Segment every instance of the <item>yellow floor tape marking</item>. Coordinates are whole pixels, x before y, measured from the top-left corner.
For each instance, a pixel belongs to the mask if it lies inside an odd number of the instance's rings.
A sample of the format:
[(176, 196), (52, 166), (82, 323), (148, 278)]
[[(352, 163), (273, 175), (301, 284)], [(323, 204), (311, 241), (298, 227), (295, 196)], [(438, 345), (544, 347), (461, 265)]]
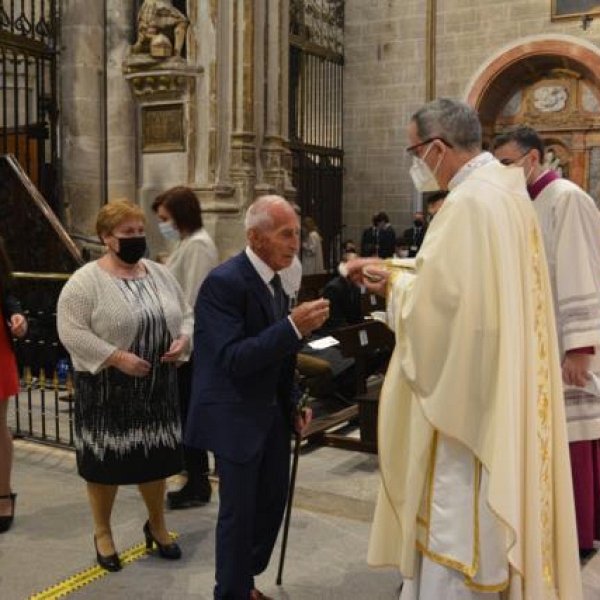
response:
[[(99, 565), (95, 565), (43, 591), (29, 597), (29, 600), (55, 600), (62, 598), (95, 581), (110, 573)], [(121, 564), (127, 564), (139, 559), (147, 554), (145, 541), (120, 554)], [(175, 533), (170, 532), (171, 539), (175, 539), (179, 536)]]

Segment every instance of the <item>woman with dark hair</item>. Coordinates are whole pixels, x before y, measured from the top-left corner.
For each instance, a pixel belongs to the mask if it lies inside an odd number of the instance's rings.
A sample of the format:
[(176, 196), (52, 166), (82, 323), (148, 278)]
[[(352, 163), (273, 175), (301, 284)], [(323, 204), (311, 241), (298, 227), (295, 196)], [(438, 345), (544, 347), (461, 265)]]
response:
[[(152, 206), (160, 221), (159, 226), (161, 233), (166, 240), (177, 242), (166, 261), (166, 266), (179, 282), (188, 303), (193, 307), (201, 284), (209, 273), (218, 264), (218, 254), (215, 245), (208, 232), (204, 230), (200, 204), (194, 192), (189, 187), (179, 186), (167, 190), (156, 198)], [(208, 478), (209, 467), (207, 451), (184, 447), (184, 459), (188, 478), (186, 483), (180, 490), (167, 493), (168, 506), (172, 509), (182, 509), (207, 503), (211, 496), (211, 487)], [(191, 392), (191, 384), (193, 369), (192, 356), (190, 360), (181, 366), (178, 371), (179, 398), (183, 430), (185, 429)]]
[(27, 324), (18, 301), (10, 293), (10, 286), (12, 278), (12, 272), (3, 239), (0, 237), (0, 294), (1, 302), (0, 315), (4, 324), (0, 328), (0, 533), (6, 532), (13, 524), (16, 494), (12, 492), (10, 484), (13, 450), (12, 437), (8, 427), (8, 399), (19, 392), (19, 381), (15, 355), (12, 343), (13, 336), (20, 337), (26, 334)]

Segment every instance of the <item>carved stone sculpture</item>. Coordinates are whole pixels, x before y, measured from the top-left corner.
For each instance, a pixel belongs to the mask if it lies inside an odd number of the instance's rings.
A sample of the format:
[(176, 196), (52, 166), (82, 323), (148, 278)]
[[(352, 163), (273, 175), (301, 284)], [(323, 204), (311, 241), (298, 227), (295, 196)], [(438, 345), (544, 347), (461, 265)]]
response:
[(189, 19), (180, 11), (174, 7), (171, 0), (144, 0), (138, 15), (138, 23), (137, 40), (132, 49), (133, 54), (149, 54), (152, 42), (156, 36), (165, 35), (171, 40), (172, 35), (173, 52), (175, 57), (180, 58), (184, 46), (187, 29), (189, 25)]
[(565, 107), (567, 102), (568, 94), (566, 87), (561, 85), (546, 85), (537, 88), (534, 92), (534, 107), (539, 111), (545, 113), (562, 111)]

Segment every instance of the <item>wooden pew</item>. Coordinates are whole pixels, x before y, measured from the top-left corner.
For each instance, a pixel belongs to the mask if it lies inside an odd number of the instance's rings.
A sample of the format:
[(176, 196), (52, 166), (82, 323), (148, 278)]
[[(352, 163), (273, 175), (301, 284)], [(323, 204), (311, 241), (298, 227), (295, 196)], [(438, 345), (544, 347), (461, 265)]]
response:
[(361, 394), (367, 391), (366, 380), (368, 376), (368, 358), (378, 351), (389, 350), (393, 349), (395, 342), (394, 333), (383, 323), (376, 320), (367, 320), (362, 323), (341, 328), (330, 334), (340, 342), (340, 350), (343, 356), (354, 358), (356, 362), (357, 393)]
[(385, 311), (386, 307), (385, 298), (384, 298), (368, 291), (361, 295), (361, 310), (363, 317), (368, 317), (372, 312), (377, 311)]
[(323, 433), (320, 439), (325, 445), (354, 450), (373, 452), (377, 452), (377, 422), (378, 402), (381, 385), (368, 388), (366, 382), (368, 374), (368, 359), (378, 351), (392, 351), (395, 341), (394, 335), (387, 326), (379, 321), (372, 320), (359, 324), (350, 326), (336, 330), (332, 335), (341, 343), (339, 347), (344, 357), (351, 357), (355, 359), (357, 393), (356, 397), (360, 438), (356, 439), (336, 433)]
[(324, 286), (337, 275), (333, 273), (320, 273), (318, 274), (304, 275), (301, 281), (301, 285), (298, 294), (298, 303), (306, 301), (314, 300), (320, 297)]

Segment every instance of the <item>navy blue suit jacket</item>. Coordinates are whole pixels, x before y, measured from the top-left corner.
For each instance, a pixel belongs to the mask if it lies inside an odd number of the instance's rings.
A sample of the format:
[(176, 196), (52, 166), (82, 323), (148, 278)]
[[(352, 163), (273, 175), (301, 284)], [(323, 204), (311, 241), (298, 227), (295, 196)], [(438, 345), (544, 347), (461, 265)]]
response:
[(294, 399), (294, 374), (296, 355), (302, 343), (288, 319), (275, 320), (273, 295), (243, 252), (213, 270), (203, 282), (195, 304), (194, 367), (192, 390), (185, 440), (187, 445), (206, 449), (235, 462), (244, 462), (252, 458), (262, 445), (278, 409), (285, 412), (287, 422), (291, 422)]

